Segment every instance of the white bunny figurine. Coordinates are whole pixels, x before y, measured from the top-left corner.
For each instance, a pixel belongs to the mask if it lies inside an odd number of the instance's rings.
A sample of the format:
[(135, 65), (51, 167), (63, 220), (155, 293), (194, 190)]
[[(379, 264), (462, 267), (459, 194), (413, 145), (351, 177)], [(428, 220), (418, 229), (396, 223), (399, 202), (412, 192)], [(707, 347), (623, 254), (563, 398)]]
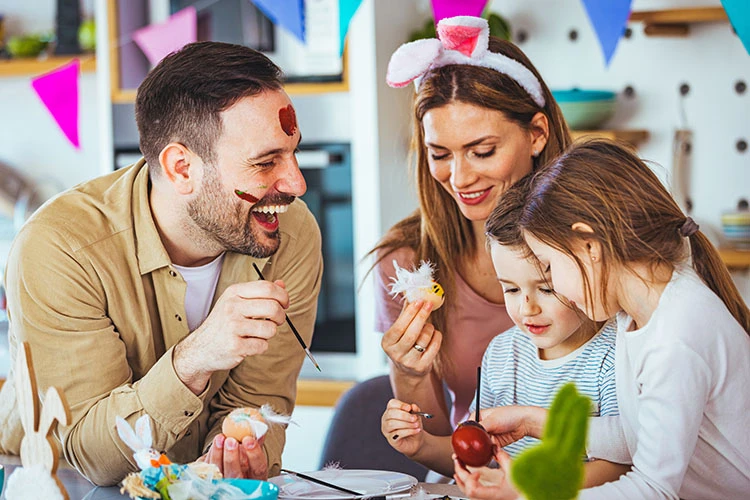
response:
[(142, 470), (163, 465), (168, 465), (172, 462), (163, 454), (152, 448), (152, 437), (150, 423), (150, 417), (144, 414), (136, 420), (135, 433), (130, 425), (122, 417), (116, 416), (116, 428), (121, 439), (126, 444), (135, 452), (133, 456), (138, 466)]

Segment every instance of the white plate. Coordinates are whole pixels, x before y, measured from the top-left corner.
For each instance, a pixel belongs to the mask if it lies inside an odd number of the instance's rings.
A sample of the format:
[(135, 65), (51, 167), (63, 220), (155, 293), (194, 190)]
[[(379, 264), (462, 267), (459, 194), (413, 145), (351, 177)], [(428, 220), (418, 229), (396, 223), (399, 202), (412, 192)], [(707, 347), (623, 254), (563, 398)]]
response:
[[(365, 496), (385, 495), (405, 491), (418, 483), (417, 479), (409, 475), (396, 472), (373, 470), (332, 470), (305, 472), (304, 474), (359, 493)], [(306, 480), (290, 474), (283, 473), (279, 476), (268, 479), (279, 487), (279, 499), (292, 500), (336, 500), (347, 499), (356, 497)]]

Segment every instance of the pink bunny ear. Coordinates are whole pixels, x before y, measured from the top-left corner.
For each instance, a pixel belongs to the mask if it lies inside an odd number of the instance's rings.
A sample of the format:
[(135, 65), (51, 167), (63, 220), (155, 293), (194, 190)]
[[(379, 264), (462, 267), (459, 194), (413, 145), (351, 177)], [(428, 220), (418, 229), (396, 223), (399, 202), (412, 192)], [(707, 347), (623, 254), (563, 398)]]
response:
[(388, 67), (386, 79), (389, 86), (399, 88), (407, 85), (424, 74), (443, 51), (443, 47), (439, 40), (435, 39), (423, 39), (402, 45), (391, 57)]
[(403, 87), (413, 81), (418, 88), (422, 78), (427, 71), (449, 65), (470, 65), (491, 69), (510, 77), (526, 90), (534, 102), (542, 109), (545, 105), (544, 91), (539, 80), (533, 72), (521, 63), (502, 54), (489, 52), (489, 24), (484, 18), (465, 16), (458, 16), (443, 19), (438, 23), (437, 30), (439, 39), (420, 40), (402, 45), (392, 56), (387, 71), (387, 84), (393, 87)]
[(457, 16), (450, 18), (445, 18), (438, 23), (437, 30), (438, 35), (445, 49), (458, 51), (468, 57), (475, 58), (482, 58), (488, 49), (489, 39), (489, 27), (487, 21), (482, 18), (467, 16)]

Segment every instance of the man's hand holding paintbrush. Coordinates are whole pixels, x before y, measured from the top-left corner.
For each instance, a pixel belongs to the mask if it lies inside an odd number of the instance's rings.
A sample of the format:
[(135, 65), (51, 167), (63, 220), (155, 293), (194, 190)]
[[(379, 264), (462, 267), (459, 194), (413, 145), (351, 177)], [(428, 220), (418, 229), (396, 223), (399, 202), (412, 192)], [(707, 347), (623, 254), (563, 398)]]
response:
[[(277, 332), (277, 328), (286, 322), (285, 310), (289, 307), (289, 296), (282, 281), (254, 281), (232, 285), (225, 290), (204, 322), (175, 347), (173, 361), (175, 372), (182, 382), (196, 395), (200, 394), (205, 388), (213, 372), (232, 369), (240, 364), (245, 357), (264, 353), (268, 348), (268, 342)], [(176, 317), (175, 322), (182, 318)]]

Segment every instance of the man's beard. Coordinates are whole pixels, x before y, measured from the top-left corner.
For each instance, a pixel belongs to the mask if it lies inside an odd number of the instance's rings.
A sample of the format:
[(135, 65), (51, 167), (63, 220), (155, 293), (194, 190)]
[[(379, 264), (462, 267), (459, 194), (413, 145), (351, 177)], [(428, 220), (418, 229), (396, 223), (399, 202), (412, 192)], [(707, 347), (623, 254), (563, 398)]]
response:
[[(271, 233), (253, 224), (253, 216), (251, 211), (247, 211), (247, 202), (223, 193), (216, 167), (205, 165), (203, 186), (196, 197), (187, 204), (187, 213), (201, 233), (200, 237), (204, 240), (212, 240), (226, 251), (248, 255), (257, 258), (265, 258), (271, 256), (278, 250), (280, 243), (280, 234), (278, 230)], [(260, 199), (256, 206), (292, 203), (294, 197), (275, 195)]]

